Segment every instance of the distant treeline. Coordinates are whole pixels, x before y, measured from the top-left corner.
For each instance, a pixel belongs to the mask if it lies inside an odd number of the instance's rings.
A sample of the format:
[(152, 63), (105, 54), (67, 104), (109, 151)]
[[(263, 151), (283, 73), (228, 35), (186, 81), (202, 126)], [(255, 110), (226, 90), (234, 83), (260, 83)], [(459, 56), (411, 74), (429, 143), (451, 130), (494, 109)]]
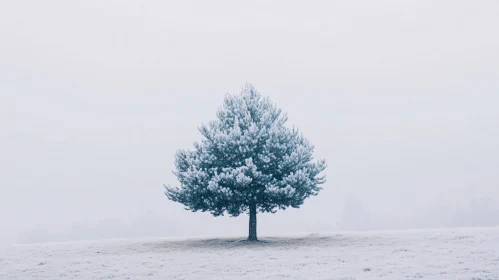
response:
[(407, 217), (396, 219), (370, 215), (370, 211), (364, 205), (361, 201), (354, 197), (351, 197), (347, 200), (342, 217), (337, 226), (337, 229), (350, 230), (393, 230), (406, 229), (429, 228), (458, 227), (476, 227), (499, 226), (499, 204), (488, 198), (484, 198), (472, 200), (469, 204), (464, 206), (458, 204), (454, 206), (443, 205), (431, 205), (424, 214), (414, 217)]

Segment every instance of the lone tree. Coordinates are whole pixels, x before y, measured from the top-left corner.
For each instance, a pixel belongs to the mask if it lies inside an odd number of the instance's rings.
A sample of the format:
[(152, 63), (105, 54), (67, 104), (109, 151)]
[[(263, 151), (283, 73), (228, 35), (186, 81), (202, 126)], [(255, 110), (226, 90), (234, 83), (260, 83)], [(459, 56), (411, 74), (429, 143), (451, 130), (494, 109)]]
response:
[(243, 213), (249, 213), (249, 241), (257, 241), (257, 212), (266, 212), (275, 213), (277, 209), (298, 208), (310, 195), (317, 195), (321, 189), (320, 185), (325, 183), (325, 177), (319, 174), (327, 167), (324, 160), (313, 162), (313, 146), (294, 128), (286, 128), (287, 116), (267, 98), (262, 96), (248, 83), (239, 95), (226, 95), (223, 105), (217, 112), (217, 119), (201, 126), (199, 130), (204, 138), (200, 143), (194, 143), (194, 151), (181, 150), (176, 153), (174, 173), (180, 182), (180, 188), (166, 187), (165, 195), (171, 200), (186, 205), (186, 210), (208, 212), (215, 216), (227, 214), (236, 217)]

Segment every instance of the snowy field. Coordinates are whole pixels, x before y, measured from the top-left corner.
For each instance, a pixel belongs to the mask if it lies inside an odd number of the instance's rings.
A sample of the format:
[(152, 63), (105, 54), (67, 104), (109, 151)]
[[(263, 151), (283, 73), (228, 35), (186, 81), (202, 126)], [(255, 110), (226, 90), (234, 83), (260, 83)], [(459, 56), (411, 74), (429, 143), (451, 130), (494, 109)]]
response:
[(0, 279), (132, 279), (347, 279), (499, 279), (499, 228), (478, 228), (474, 229), (456, 229), (354, 233), (316, 234), (275, 238), (264, 238), (265, 242), (253, 244), (235, 239), (195, 239), (183, 240), (161, 239), (124, 240), (4, 246), (0, 248)]

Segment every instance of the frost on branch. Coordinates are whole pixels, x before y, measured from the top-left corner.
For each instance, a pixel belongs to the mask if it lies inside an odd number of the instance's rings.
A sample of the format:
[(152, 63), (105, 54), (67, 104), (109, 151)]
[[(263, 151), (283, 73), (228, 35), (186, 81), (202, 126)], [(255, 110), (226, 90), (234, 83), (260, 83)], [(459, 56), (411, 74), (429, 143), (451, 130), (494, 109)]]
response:
[(180, 188), (165, 186), (165, 193), (169, 199), (183, 204), (190, 211), (208, 211), (216, 216), (227, 214), (237, 216), (248, 211), (252, 204), (260, 212), (272, 212), (289, 207), (297, 208), (310, 196), (318, 194), (326, 178), (320, 174), (326, 167), (325, 160), (313, 161), (313, 146), (295, 129), (286, 128), (287, 116), (267, 98), (262, 96), (250, 85), (246, 85), (240, 94), (226, 96), (223, 105), (217, 112), (217, 119), (199, 128), (204, 140), (194, 144), (195, 149), (191, 151), (181, 150), (177, 152), (175, 160), (176, 169), (174, 173), (180, 182)]

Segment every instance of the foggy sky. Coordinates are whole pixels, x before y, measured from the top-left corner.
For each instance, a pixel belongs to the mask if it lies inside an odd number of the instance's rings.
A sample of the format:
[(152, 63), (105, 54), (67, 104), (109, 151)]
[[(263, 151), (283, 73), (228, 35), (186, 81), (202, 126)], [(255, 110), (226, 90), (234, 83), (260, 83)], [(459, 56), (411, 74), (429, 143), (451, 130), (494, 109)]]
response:
[[(215, 235), (247, 235), (247, 216), (212, 218), (209, 214), (186, 212), (181, 205), (167, 201), (162, 184), (178, 184), (172, 173), (176, 149), (191, 149), (193, 142), (202, 138), (196, 127), (213, 118), (226, 93), (238, 93), (245, 82), (249, 82), (289, 114), (289, 125), (296, 125), (316, 147), (316, 158), (326, 158), (328, 180), (319, 196), (308, 199), (301, 208), (259, 217), (258, 234), (288, 234), (332, 229), (342, 217), (346, 201), (352, 196), (366, 208), (370, 217), (382, 221), (410, 220), (426, 215), (430, 209), (448, 209), (486, 198), (499, 203), (499, 1), (250, 1), (23, 1), (0, 2), (0, 243), (13, 243), (23, 231), (42, 230), (58, 233), (69, 232), (75, 228), (90, 228), (109, 220), (129, 226), (147, 220), (150, 231), (140, 234)], [(88, 238), (114, 237), (107, 235)]]

